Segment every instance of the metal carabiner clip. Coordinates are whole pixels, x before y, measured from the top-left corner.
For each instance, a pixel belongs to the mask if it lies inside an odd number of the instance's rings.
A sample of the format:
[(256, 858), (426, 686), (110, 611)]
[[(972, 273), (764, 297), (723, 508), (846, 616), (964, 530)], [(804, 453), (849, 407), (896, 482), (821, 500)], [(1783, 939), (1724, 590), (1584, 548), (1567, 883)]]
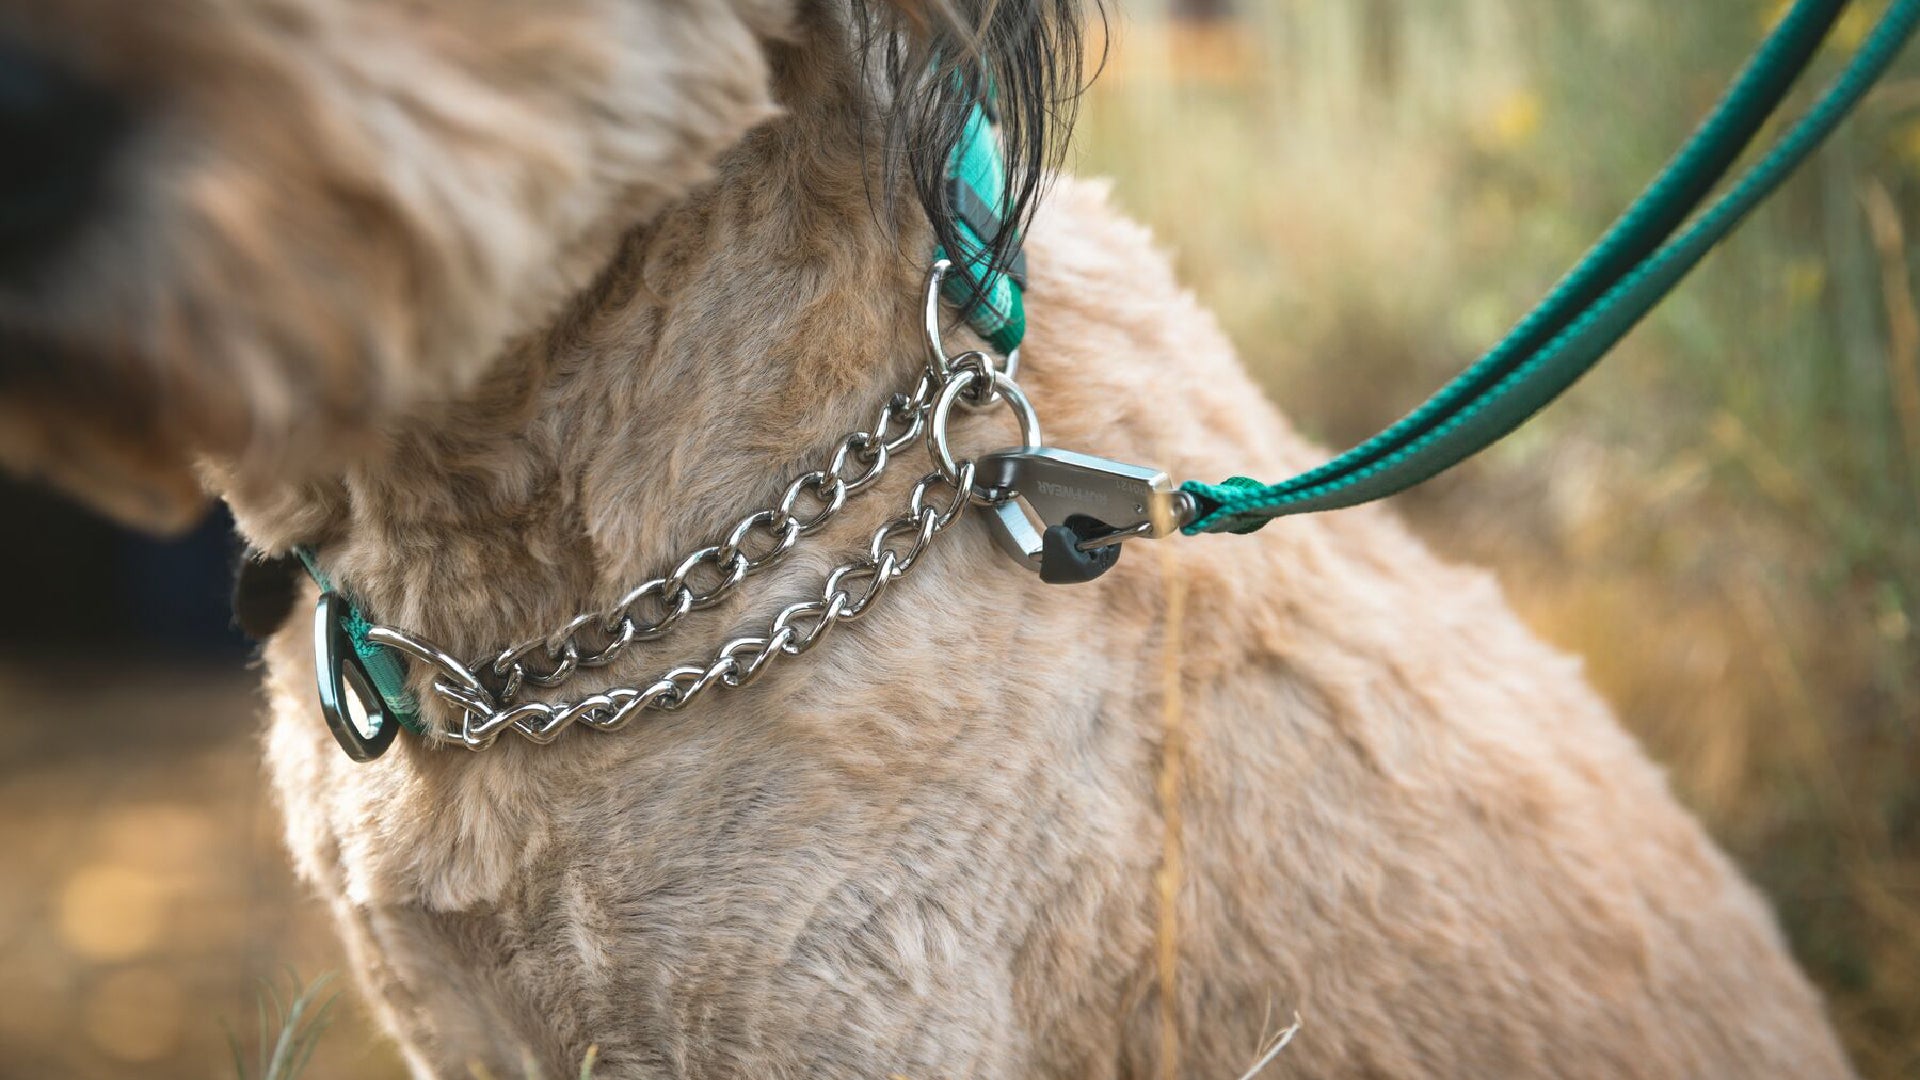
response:
[(347, 603), (337, 592), (327, 591), (320, 597), (315, 614), (315, 660), (319, 699), (324, 719), (341, 748), (356, 762), (370, 762), (383, 754), (396, 737), (400, 724), (388, 711), (352, 643), (346, 624)]
[(1194, 518), (1196, 507), (1191, 496), (1177, 488), (1164, 471), (1044, 446), (1002, 450), (982, 455), (977, 461), (975, 493), (989, 505), (989, 526), (1003, 550), (1050, 585), (1093, 581), (1117, 563), (1123, 542), (1138, 538), (1158, 538), (1170, 535)]

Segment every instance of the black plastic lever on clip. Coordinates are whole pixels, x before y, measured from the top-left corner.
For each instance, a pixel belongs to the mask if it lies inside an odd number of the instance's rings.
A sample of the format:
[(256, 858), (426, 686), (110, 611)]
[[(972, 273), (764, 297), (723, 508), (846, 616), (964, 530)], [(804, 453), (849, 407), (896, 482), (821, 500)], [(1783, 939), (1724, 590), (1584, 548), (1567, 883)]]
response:
[(1028, 447), (987, 453), (977, 460), (976, 491), (990, 502), (988, 522), (1002, 549), (1049, 584), (1075, 584), (1095, 580), (1117, 564), (1123, 541), (1137, 537), (1161, 537), (1175, 531), (1193, 516), (1193, 503), (1162, 471), (1049, 447)]
[(1097, 546), (1083, 547), (1087, 542), (1111, 535), (1111, 530), (1097, 519), (1077, 514), (1068, 517), (1064, 524), (1048, 526), (1042, 534), (1042, 546), (1039, 576), (1046, 584), (1075, 584), (1094, 580), (1116, 565), (1122, 552), (1119, 541)]

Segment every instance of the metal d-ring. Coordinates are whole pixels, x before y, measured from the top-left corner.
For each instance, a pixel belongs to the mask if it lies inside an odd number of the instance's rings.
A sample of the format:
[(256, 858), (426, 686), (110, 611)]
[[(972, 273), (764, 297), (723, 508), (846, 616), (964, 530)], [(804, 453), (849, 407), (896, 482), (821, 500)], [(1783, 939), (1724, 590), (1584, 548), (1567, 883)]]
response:
[[(926, 348), (926, 368), (928, 376), (937, 386), (951, 379), (953, 370), (974, 353), (968, 353), (956, 359), (949, 359), (944, 343), (941, 323), (943, 282), (953, 267), (948, 259), (940, 259), (931, 264), (924, 283), (922, 322)], [(1020, 366), (1020, 348), (1016, 346), (1002, 358), (997, 368), (1009, 379), (1017, 379)], [(967, 403), (976, 408), (986, 408), (1001, 401), (997, 386), (989, 385), (983, 398)], [(983, 366), (995, 366), (981, 354)]]
[(924, 284), (923, 305), (923, 329), (927, 345), (926, 368), (929, 377), (937, 386), (949, 378), (949, 363), (945, 350), (940, 320), (941, 312), (941, 292), (944, 279), (952, 267), (948, 259), (937, 259), (930, 267)]
[[(947, 433), (947, 428), (953, 405), (980, 376), (981, 367), (955, 367), (951, 379), (944, 384), (931, 412), (928, 437), (930, 451), (944, 478), (957, 486), (960, 481), (960, 469), (952, 454)], [(1017, 384), (1001, 372), (991, 371), (993, 390), (1009, 403), (1019, 423), (1023, 449), (1041, 446), (1042, 438), (1038, 416), (1031, 403)]]
[[(320, 705), (324, 718), (335, 739), (350, 758), (357, 762), (369, 762), (381, 756), (393, 741), (401, 725), (389, 714), (354, 648), (346, 627), (347, 604), (337, 592), (327, 591), (320, 597), (315, 614), (315, 661)], [(365, 718), (365, 729), (354, 721), (352, 704), (357, 701)]]

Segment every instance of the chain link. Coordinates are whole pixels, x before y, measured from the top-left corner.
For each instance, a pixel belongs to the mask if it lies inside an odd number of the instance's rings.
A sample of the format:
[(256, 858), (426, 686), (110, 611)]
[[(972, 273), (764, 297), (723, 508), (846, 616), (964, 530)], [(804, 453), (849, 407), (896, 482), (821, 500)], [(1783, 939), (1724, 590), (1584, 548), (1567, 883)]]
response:
[[(430, 669), (434, 694), (462, 712), (458, 730), (430, 729), (430, 738), (482, 750), (510, 730), (534, 743), (549, 743), (574, 724), (605, 731), (618, 730), (643, 712), (681, 710), (715, 685), (734, 690), (754, 682), (780, 657), (800, 656), (818, 645), (836, 626), (861, 619), (891, 584), (912, 572), (936, 537), (958, 519), (974, 499), (975, 461), (954, 461), (947, 447), (945, 406), (961, 393), (975, 407), (1010, 397), (1025, 435), (1038, 435), (1031, 408), (1009, 376), (975, 353), (948, 361), (938, 336), (939, 291), (947, 265), (943, 260), (928, 275), (926, 295), (929, 361), (911, 393), (894, 394), (876, 413), (874, 423), (839, 440), (825, 465), (789, 482), (775, 505), (741, 517), (718, 541), (686, 554), (670, 571), (632, 588), (607, 610), (579, 614), (550, 632), (467, 666), (426, 639), (394, 627), (374, 626), (368, 639), (401, 652)], [(817, 596), (786, 605), (758, 633), (729, 638), (704, 661), (671, 667), (645, 685), (612, 688), (568, 702), (518, 701), (526, 687), (558, 688), (583, 669), (608, 666), (634, 644), (667, 635), (690, 613), (717, 605), (745, 581), (785, 557), (801, 540), (824, 527), (854, 497), (878, 480), (896, 453), (924, 435), (937, 467), (914, 485), (905, 511), (877, 527), (864, 550), (828, 572)]]
[(485, 664), (485, 674), (500, 699), (510, 702), (526, 684), (549, 689), (562, 685), (580, 669), (609, 665), (634, 643), (658, 639), (673, 630), (687, 614), (717, 606), (745, 580), (780, 561), (803, 538), (821, 529), (844, 507), (848, 498), (864, 491), (881, 476), (894, 454), (923, 435), (935, 394), (935, 380), (923, 374), (911, 394), (897, 394), (880, 407), (871, 426), (842, 437), (824, 468), (806, 472), (789, 483), (774, 506), (752, 512), (735, 523), (718, 541), (687, 554), (670, 571), (630, 589), (609, 609), (579, 614), (552, 631), (504, 649)]
[(673, 711), (685, 707), (715, 685), (738, 689), (755, 681), (777, 658), (799, 656), (815, 648), (836, 626), (862, 618), (890, 584), (912, 573), (935, 538), (962, 516), (970, 503), (975, 463), (961, 463), (957, 484), (936, 470), (923, 476), (911, 493), (906, 511), (877, 527), (866, 549), (828, 573), (816, 597), (789, 604), (774, 615), (762, 633), (737, 636), (723, 643), (707, 661), (671, 667), (645, 686), (614, 688), (570, 702), (513, 702), (489, 692), (475, 674), (479, 665), (468, 667), (416, 635), (390, 627), (373, 627), (369, 639), (395, 649), (430, 667), (433, 693), (462, 711), (464, 718), (459, 731), (433, 731), (431, 737), (479, 751), (510, 729), (534, 743), (547, 743), (576, 722), (603, 731), (617, 730), (646, 710)]

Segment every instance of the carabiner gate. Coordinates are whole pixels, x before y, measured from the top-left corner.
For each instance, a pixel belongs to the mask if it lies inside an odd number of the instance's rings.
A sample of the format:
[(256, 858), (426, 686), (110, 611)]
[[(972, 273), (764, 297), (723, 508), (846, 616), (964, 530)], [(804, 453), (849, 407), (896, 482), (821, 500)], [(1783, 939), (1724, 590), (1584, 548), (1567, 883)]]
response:
[(1028, 447), (987, 453), (978, 459), (974, 494), (989, 505), (988, 523), (1003, 551), (1051, 585), (1093, 581), (1117, 563), (1122, 542), (1138, 538), (1160, 538), (1175, 532), (1194, 517), (1197, 509), (1190, 495), (1178, 489), (1164, 471), (1051, 447)]

